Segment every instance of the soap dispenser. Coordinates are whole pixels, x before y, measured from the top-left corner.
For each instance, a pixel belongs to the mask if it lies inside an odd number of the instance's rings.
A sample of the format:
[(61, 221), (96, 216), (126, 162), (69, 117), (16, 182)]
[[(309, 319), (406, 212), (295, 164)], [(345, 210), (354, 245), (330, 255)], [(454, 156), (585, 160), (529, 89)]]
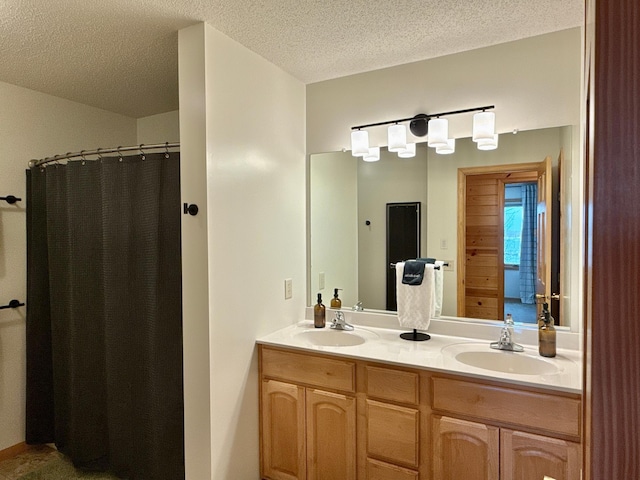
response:
[(544, 303), (540, 318), (539, 337), (539, 355), (546, 357), (556, 357), (556, 331), (554, 325), (554, 320), (549, 311), (549, 307), (548, 303)]
[(338, 296), (338, 291), (342, 289), (336, 288), (334, 290), (334, 294), (330, 304), (332, 308), (336, 309), (340, 309), (341, 307), (341, 300)]
[(325, 311), (325, 307), (322, 303), (322, 297), (321, 293), (317, 293), (317, 303), (314, 307), (314, 328), (324, 328), (326, 323)]

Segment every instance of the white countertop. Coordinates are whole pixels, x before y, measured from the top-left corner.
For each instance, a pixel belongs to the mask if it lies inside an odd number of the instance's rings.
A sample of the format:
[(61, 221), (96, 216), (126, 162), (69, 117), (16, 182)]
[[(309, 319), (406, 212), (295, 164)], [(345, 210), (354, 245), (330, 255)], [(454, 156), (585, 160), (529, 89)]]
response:
[[(314, 345), (306, 338), (319, 330), (314, 328), (313, 322), (306, 320), (261, 337), (256, 342), (260, 344), (281, 347), (304, 351), (331, 354), (355, 359), (372, 361), (457, 374), (474, 378), (496, 380), (508, 383), (574, 393), (582, 393), (582, 360), (580, 351), (559, 349), (555, 358), (546, 358), (539, 356), (537, 345), (524, 345), (525, 351), (521, 353), (506, 352), (490, 349), (488, 340), (430, 333), (431, 340), (417, 342), (400, 339), (399, 334), (406, 330), (355, 325), (354, 333), (366, 339), (363, 344), (348, 346), (336, 346)], [(497, 371), (468, 365), (457, 360), (456, 355), (465, 351), (488, 352), (494, 352), (498, 355), (534, 357), (530, 360), (544, 369), (548, 366), (554, 373), (524, 374)], [(349, 336), (350, 332), (335, 332)], [(329, 330), (329, 321), (324, 330)], [(508, 363), (510, 357), (505, 357)]]

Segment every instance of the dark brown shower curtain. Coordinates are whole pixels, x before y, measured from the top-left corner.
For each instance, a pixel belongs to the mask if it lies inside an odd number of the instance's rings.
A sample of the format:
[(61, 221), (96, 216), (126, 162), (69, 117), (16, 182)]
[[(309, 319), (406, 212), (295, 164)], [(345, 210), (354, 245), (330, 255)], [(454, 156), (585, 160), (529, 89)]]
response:
[(160, 153), (86, 161), (71, 161), (64, 165), (52, 165), (27, 171), (28, 201), (27, 404), (26, 440), (31, 444), (52, 442), (80, 468), (109, 471), (125, 479), (184, 479), (180, 219), (179, 153)]

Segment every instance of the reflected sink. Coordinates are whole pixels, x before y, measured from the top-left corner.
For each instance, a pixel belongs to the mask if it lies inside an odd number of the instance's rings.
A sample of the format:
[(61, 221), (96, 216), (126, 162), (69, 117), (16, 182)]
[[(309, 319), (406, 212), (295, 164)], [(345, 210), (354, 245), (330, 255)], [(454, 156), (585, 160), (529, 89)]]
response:
[(443, 349), (452, 354), (454, 359), (459, 362), (469, 366), (497, 372), (525, 375), (545, 375), (557, 373), (559, 369), (555, 364), (550, 361), (524, 353), (519, 353), (504, 351), (490, 350), (488, 345), (476, 344), (457, 344)]
[(353, 331), (344, 331), (329, 329), (318, 329), (316, 330), (308, 330), (295, 334), (295, 338), (302, 340), (310, 345), (319, 346), (329, 346), (333, 347), (348, 346), (354, 346), (362, 344), (369, 339), (377, 337), (375, 333), (360, 329)]

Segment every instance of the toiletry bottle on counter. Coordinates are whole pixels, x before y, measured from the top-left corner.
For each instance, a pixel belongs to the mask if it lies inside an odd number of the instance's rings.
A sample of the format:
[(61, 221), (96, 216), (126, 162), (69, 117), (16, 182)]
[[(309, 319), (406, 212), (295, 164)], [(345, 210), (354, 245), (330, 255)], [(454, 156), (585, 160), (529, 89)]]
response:
[(334, 295), (332, 299), (330, 304), (331, 308), (340, 309), (341, 307), (341, 301), (338, 295), (339, 288), (335, 288), (334, 291)]
[(314, 328), (324, 328), (326, 322), (325, 311), (325, 307), (322, 303), (322, 297), (321, 293), (317, 293), (317, 303), (314, 307)]
[(556, 331), (554, 325), (554, 320), (548, 309), (549, 307), (547, 303), (544, 303), (542, 312), (540, 318), (541, 324), (539, 328), (539, 355), (546, 357), (556, 357)]

